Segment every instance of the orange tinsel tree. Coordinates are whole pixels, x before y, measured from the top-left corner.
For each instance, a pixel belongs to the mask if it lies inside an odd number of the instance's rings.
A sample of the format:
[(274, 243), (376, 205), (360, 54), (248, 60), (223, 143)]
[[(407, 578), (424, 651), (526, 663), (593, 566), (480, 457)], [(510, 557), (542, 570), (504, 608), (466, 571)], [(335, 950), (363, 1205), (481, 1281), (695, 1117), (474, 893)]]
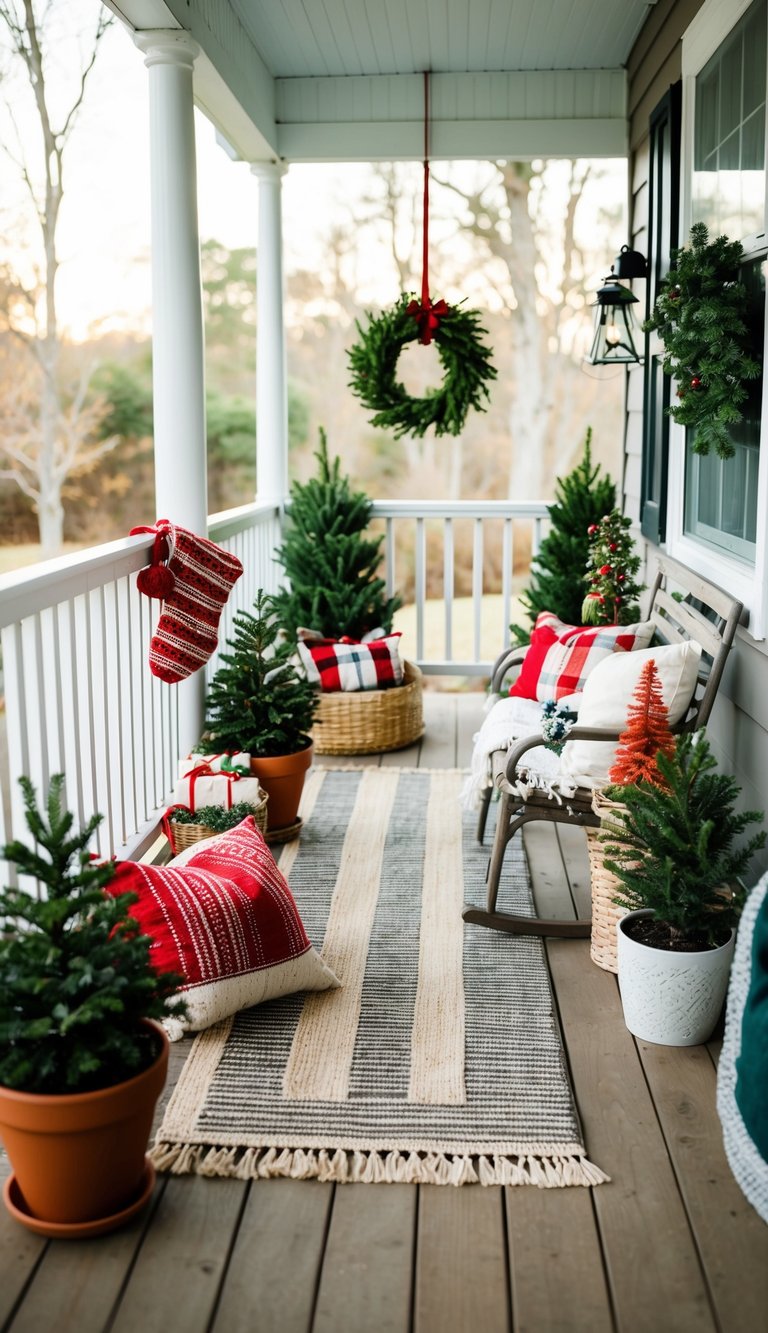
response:
[(643, 780), (661, 786), (661, 780), (656, 763), (656, 757), (659, 751), (669, 756), (674, 752), (675, 742), (669, 726), (668, 711), (664, 703), (658, 673), (653, 659), (649, 659), (643, 667), (629, 707), (627, 727), (620, 738), (614, 763), (609, 773), (609, 782), (619, 785), (633, 785)]

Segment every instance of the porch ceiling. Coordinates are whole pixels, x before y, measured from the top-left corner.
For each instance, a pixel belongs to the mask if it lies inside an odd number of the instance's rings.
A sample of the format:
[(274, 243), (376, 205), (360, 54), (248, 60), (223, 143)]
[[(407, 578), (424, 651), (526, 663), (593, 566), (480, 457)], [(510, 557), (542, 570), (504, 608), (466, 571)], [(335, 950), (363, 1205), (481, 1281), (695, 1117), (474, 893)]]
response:
[(240, 156), (254, 160), (278, 156), (290, 160), (368, 160), (421, 157), (423, 101), (422, 70), (431, 70), (432, 157), (621, 156), (626, 150), (626, 60), (655, 0), (426, 0), (106, 0), (130, 27), (181, 27), (189, 29), (203, 50), (194, 75), (197, 100)]

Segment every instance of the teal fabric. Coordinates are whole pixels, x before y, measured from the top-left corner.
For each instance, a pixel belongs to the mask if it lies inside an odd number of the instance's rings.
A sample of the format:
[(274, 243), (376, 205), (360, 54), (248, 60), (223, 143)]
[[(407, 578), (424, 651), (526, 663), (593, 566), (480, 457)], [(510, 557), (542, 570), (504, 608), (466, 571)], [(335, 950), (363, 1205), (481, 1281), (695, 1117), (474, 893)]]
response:
[(768, 893), (763, 898), (755, 923), (752, 942), (749, 986), (745, 1001), (741, 1026), (741, 1049), (736, 1061), (736, 1078), (735, 1097), (745, 1128), (761, 1156), (768, 1162)]

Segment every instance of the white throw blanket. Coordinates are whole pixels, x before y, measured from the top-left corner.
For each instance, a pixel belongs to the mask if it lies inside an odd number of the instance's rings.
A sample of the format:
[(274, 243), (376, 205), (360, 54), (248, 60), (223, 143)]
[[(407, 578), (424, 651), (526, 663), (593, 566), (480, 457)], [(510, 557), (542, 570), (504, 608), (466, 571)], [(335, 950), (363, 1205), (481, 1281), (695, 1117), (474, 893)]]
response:
[[(484, 789), (490, 786), (492, 781), (490, 757), (495, 751), (506, 751), (516, 742), (541, 730), (542, 706), (540, 701), (511, 697), (503, 697), (493, 704), (474, 740), (470, 774), (462, 790), (461, 799), (464, 809), (475, 809), (479, 807)], [(532, 785), (550, 788), (559, 771), (559, 756), (550, 749), (540, 746), (532, 749), (525, 755), (525, 765), (532, 775)]]

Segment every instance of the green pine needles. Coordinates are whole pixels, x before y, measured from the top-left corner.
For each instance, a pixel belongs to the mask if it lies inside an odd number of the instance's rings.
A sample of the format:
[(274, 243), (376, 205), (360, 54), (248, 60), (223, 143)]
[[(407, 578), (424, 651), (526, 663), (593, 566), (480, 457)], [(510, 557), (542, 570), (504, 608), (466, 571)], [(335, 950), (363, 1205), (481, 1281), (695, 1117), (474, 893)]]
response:
[(276, 554), (283, 565), (289, 585), (274, 597), (274, 610), (284, 631), (294, 636), (299, 626), (316, 630), (326, 637), (361, 639), (364, 634), (379, 627), (390, 632), (394, 613), (401, 604), (399, 598), (386, 596), (385, 582), (378, 574), (383, 536), (372, 538), (365, 536), (370, 521), (372, 504), (364, 492), (353, 491), (349, 478), (342, 475), (340, 459), (329, 460), (326, 432), (321, 427), (319, 448), (315, 455), (318, 464), (317, 475), (306, 483), (293, 482), (284, 539)]
[(765, 845), (765, 832), (757, 833), (744, 843), (741, 836), (749, 826), (764, 819), (757, 811), (737, 812), (733, 808), (740, 791), (732, 776), (718, 772), (705, 734), (678, 736), (672, 757), (658, 753), (657, 764), (664, 786), (645, 783), (609, 788), (607, 794), (623, 804), (609, 832), (600, 836), (608, 855), (604, 865), (620, 879), (622, 888), (615, 902), (631, 910), (650, 908), (660, 922), (667, 924), (671, 941), (703, 942), (703, 948), (721, 944), (741, 912), (746, 891), (736, 878), (745, 871), (753, 853)]
[(182, 1000), (170, 1000), (184, 979), (169, 973), (157, 974), (150, 961), (150, 939), (140, 933), (129, 913), (135, 894), (110, 895), (106, 889), (114, 874), (114, 864), (90, 860), (88, 844), (102, 817), (96, 814), (79, 832), (73, 832), (73, 815), (63, 807), (64, 775), (52, 776), (43, 812), (38, 809), (35, 789), (26, 777), (21, 779), (28, 826), (35, 848), (14, 840), (4, 848), (3, 857), (45, 887), (41, 898), (14, 887), (0, 892), (0, 1083), (14, 1089), (43, 1094), (79, 1093), (110, 1086), (141, 1072), (158, 1054), (156, 1045), (140, 1020), (185, 1013)]
[(406, 435), (423, 437), (429, 427), (434, 426), (436, 436), (461, 433), (470, 407), (485, 412), (490, 383), (498, 374), (491, 361), (491, 351), (481, 339), (484, 333), (479, 312), (459, 306), (446, 306), (432, 335), (444, 373), (443, 385), (418, 399), (411, 397), (397, 377), (397, 365), (403, 346), (420, 338), (420, 327), (411, 307), (420, 304), (412, 294), (404, 294), (392, 308), (377, 315), (369, 312), (366, 329), (357, 323), (358, 341), (348, 352), (351, 374), (350, 389), (373, 414), (369, 421), (376, 427), (393, 431), (396, 439)]
[(662, 281), (654, 310), (643, 326), (645, 331), (658, 331), (665, 347), (663, 370), (678, 381), (678, 403), (668, 410), (675, 421), (693, 430), (693, 452), (705, 455), (713, 448), (721, 459), (735, 454), (729, 428), (743, 419), (741, 409), (748, 396), (747, 382), (760, 376), (761, 366), (753, 354), (749, 331), (744, 317), (747, 303), (746, 290), (738, 275), (743, 256), (742, 245), (721, 235), (709, 243), (706, 225), (697, 222), (691, 229), (690, 246), (673, 251), (673, 267)]
[(234, 634), (226, 643), (231, 651), (221, 653), (221, 665), (214, 676), (206, 702), (206, 732), (199, 746), (201, 752), (242, 751), (264, 757), (294, 753), (306, 747), (318, 702), (315, 688), (298, 669), (294, 658), (295, 646), (280, 637), (280, 625), (273, 599), (260, 589), (254, 602), (253, 613), (242, 612), (234, 617)]
[[(580, 624), (583, 595), (580, 574), (586, 568), (590, 546), (589, 529), (614, 508), (616, 500), (615, 486), (610, 477), (601, 475), (600, 464), (593, 465), (591, 455), (592, 429), (587, 428), (582, 459), (571, 473), (557, 480), (554, 503), (548, 507), (551, 526), (532, 564), (530, 585), (520, 599), (533, 624), (541, 611), (552, 611), (566, 624)], [(513, 627), (521, 641), (529, 639), (529, 632)]]
[(195, 810), (179, 809), (173, 811), (169, 819), (172, 824), (187, 825), (202, 825), (219, 833), (227, 831), (235, 827), (248, 817), (256, 813), (256, 806), (248, 802), (238, 802), (228, 808), (221, 806), (207, 806), (199, 807)]

